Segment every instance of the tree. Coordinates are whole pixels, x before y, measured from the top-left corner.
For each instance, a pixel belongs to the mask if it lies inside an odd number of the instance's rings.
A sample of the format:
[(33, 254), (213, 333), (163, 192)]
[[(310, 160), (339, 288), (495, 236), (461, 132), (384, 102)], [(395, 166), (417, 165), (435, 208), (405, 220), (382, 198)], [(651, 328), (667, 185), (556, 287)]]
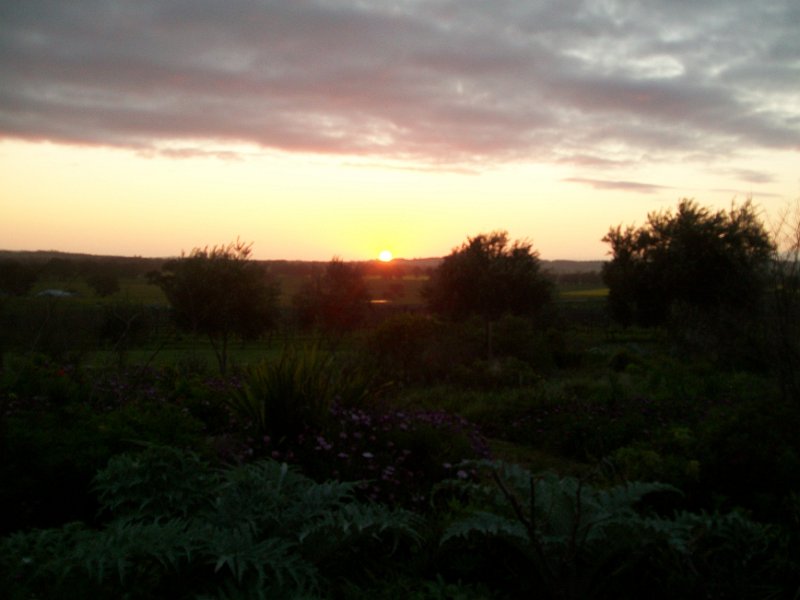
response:
[(770, 363), (778, 378), (784, 400), (800, 403), (800, 198), (791, 207), (787, 207), (780, 216), (773, 232), (775, 243), (775, 255), (772, 264), (772, 279), (770, 304), (767, 313), (767, 328), (768, 336), (767, 353)]
[(228, 345), (231, 338), (256, 339), (275, 324), (277, 316), (278, 284), (260, 265), (250, 260), (252, 245), (238, 241), (227, 245), (193, 250), (189, 255), (165, 262), (161, 271), (149, 274), (151, 281), (161, 287), (171, 305), (174, 319), (179, 327), (192, 332), (207, 335), (215, 352), (221, 372), (225, 374), (227, 367)]
[(633, 227), (612, 227), (603, 240), (611, 245), (612, 260), (603, 265), (603, 279), (609, 289), (609, 307), (612, 317), (624, 324), (663, 325), (677, 312), (688, 311), (704, 319), (720, 317), (723, 313), (744, 314), (759, 310), (767, 287), (767, 278), (773, 247), (770, 236), (759, 219), (754, 207), (749, 200), (741, 206), (715, 212), (699, 206), (692, 200), (684, 199), (679, 204), (675, 214), (669, 211), (648, 214), (646, 225), (637, 229)]
[(292, 300), (300, 324), (305, 327), (317, 326), (329, 332), (343, 333), (354, 328), (363, 322), (370, 304), (370, 296), (359, 265), (349, 264), (335, 257), (327, 265), (323, 273), (312, 274), (312, 279), (302, 287)]
[(487, 349), (490, 359), (492, 354), (491, 337), (492, 323), (505, 314), (534, 316), (552, 301), (552, 282), (542, 273), (538, 254), (527, 241), (516, 241), (510, 246), (507, 231), (496, 231), (488, 234), (479, 234), (452, 251), (434, 271), (424, 292), (429, 308), (434, 312), (456, 319), (461, 319), (470, 315), (478, 315), (484, 319), (487, 330)]
[(114, 294), (120, 291), (120, 285), (118, 276), (109, 269), (96, 268), (93, 272), (86, 276), (86, 283), (99, 297), (106, 297)]

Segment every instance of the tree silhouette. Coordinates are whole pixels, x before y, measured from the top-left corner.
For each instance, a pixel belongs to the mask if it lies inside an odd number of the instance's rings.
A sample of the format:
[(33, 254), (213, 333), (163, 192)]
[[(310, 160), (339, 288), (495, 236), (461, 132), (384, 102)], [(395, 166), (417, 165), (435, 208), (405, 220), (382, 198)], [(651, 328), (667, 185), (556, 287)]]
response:
[(86, 277), (86, 284), (99, 296), (104, 297), (112, 295), (116, 293), (120, 290), (120, 285), (118, 276), (109, 269), (100, 269), (96, 269)]
[(369, 306), (370, 298), (363, 274), (358, 265), (345, 263), (340, 258), (334, 258), (326, 266), (324, 272), (311, 275), (312, 279), (300, 289), (293, 299), (293, 303), (298, 320), (303, 327), (317, 326), (326, 331), (339, 334), (354, 328), (364, 321)]
[(251, 245), (238, 241), (227, 245), (193, 250), (189, 255), (165, 262), (161, 271), (149, 274), (151, 281), (161, 287), (171, 305), (176, 324), (185, 330), (207, 335), (212, 345), (222, 373), (227, 369), (228, 345), (231, 338), (254, 339), (276, 324), (279, 285), (260, 265), (250, 260)]
[(685, 198), (679, 204), (675, 215), (670, 211), (649, 214), (645, 225), (639, 228), (614, 226), (602, 240), (611, 245), (612, 260), (603, 265), (603, 280), (609, 288), (609, 308), (613, 318), (624, 324), (663, 325), (676, 308), (685, 307), (705, 315), (718, 314), (721, 310), (756, 311), (763, 300), (772, 250), (772, 242), (750, 201), (726, 211), (712, 212)]
[(509, 244), (508, 234), (504, 231), (496, 231), (486, 234), (479, 234), (452, 251), (433, 272), (424, 292), (429, 308), (434, 312), (456, 319), (460, 319), (472, 315), (478, 315), (484, 319), (487, 330), (487, 353), (491, 359), (492, 323), (505, 314), (534, 316), (552, 301), (552, 283), (541, 271), (538, 254), (527, 241), (519, 241)]

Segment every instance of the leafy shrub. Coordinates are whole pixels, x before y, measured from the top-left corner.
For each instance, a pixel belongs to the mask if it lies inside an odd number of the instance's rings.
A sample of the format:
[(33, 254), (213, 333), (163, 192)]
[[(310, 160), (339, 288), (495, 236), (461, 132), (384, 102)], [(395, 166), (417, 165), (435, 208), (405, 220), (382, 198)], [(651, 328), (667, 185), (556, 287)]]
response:
[(609, 461), (616, 472), (616, 477), (625, 480), (655, 480), (667, 482), (680, 488), (686, 493), (690, 490), (695, 493), (699, 485), (701, 463), (697, 458), (698, 454), (696, 441), (688, 428), (676, 427), (662, 432), (649, 442), (642, 441), (632, 445), (619, 448), (610, 455)]
[(398, 315), (385, 321), (371, 332), (366, 339), (367, 360), (375, 365), (385, 378), (405, 384), (425, 384), (458, 379), (459, 371), (486, 355), (485, 325), (478, 317), (459, 322), (446, 322), (420, 315)]
[(151, 446), (145, 452), (118, 455), (109, 460), (107, 466), (96, 474), (93, 487), (105, 509), (115, 516), (141, 519), (150, 518), (154, 519), (183, 518), (204, 506), (206, 491), (216, 483), (216, 477), (195, 453), (179, 450), (166, 446)]
[(331, 476), (346, 480), (360, 480), (359, 490), (362, 495), (374, 500), (410, 505), (418, 509), (426, 507), (432, 486), (444, 478), (456, 476), (457, 469), (453, 466), (466, 458), (488, 457), (488, 447), (479, 430), (464, 418), (441, 411), (409, 411), (385, 409), (369, 410), (333, 405), (327, 430), (322, 431), (309, 429), (284, 444), (267, 442), (272, 457), (301, 465), (306, 473), (321, 480)]
[(234, 377), (222, 379), (178, 372), (172, 372), (162, 382), (165, 401), (174, 404), (203, 424), (205, 432), (210, 435), (218, 435), (231, 429), (231, 414), (225, 399), (232, 389), (236, 389), (241, 385), (239, 380)]
[(176, 404), (167, 401), (150, 382), (143, 381), (136, 385), (122, 375), (92, 374), (70, 367), (58, 367), (48, 362), (27, 365), (15, 374), (7, 373), (10, 383), (1, 393), (4, 400), (0, 443), (3, 459), (0, 463), (0, 503), (7, 508), (0, 517), (0, 532), (31, 526), (51, 526), (75, 519), (91, 520), (97, 509), (97, 504), (88, 492), (92, 476), (115, 454), (128, 450), (143, 442), (170, 444), (205, 451), (207, 447), (202, 424)]
[(468, 366), (460, 365), (453, 370), (453, 379), (459, 384), (475, 389), (486, 389), (508, 387), (518, 387), (535, 383), (541, 378), (528, 363), (513, 357), (504, 357), (489, 361), (485, 360), (477, 360)]
[(545, 318), (534, 319), (511, 315), (505, 315), (494, 324), (493, 331), (494, 354), (499, 357), (511, 357), (528, 364), (538, 372), (543, 373), (551, 372), (555, 367), (557, 356), (564, 351), (564, 342), (561, 331), (555, 327), (545, 327), (543, 323), (553, 323), (554, 317), (550, 315)]
[(44, 354), (33, 353), (7, 362), (10, 364), (0, 372), (0, 393), (6, 398), (7, 408), (11, 413), (47, 403), (60, 405), (88, 397), (88, 384), (79, 369), (73, 365), (56, 362)]
[(102, 306), (102, 320), (99, 325), (99, 338), (110, 344), (113, 349), (121, 351), (136, 344), (143, 344), (155, 329), (154, 318), (158, 315), (153, 310), (140, 303), (135, 303), (127, 299), (107, 303)]
[(773, 391), (763, 377), (747, 374), (710, 371), (704, 366), (683, 366), (664, 360), (661, 366), (649, 365), (646, 371), (629, 364), (622, 372), (607, 370), (601, 375), (541, 381), (538, 385), (516, 391), (513, 402), (498, 399), (497, 404), (514, 405), (511, 411), (498, 407), (498, 416), (494, 424), (479, 421), (489, 435), (497, 435), (505, 439), (534, 446), (574, 459), (596, 461), (614, 453), (617, 449), (642, 443), (647, 446), (655, 441), (669, 445), (669, 431), (675, 427), (696, 430), (699, 424), (710, 422), (714, 411), (747, 402), (763, 403), (763, 397), (772, 397)]
[(552, 371), (557, 355), (562, 350), (563, 342), (555, 331), (543, 332), (532, 319), (509, 315), (504, 316), (492, 325), (493, 360), (486, 360), (486, 323), (477, 317), (459, 322), (443, 322), (426, 316), (403, 314), (386, 320), (367, 336), (366, 345), (369, 357), (386, 377), (408, 384), (448, 381), (469, 386), (490, 387), (528, 384), (539, 373)]
[[(574, 478), (560, 478), (552, 473), (536, 476), (519, 467), (501, 463), (482, 462), (473, 465), (488, 474), (482, 482), (458, 481), (446, 484), (461, 488), (469, 500), (462, 515), (456, 518), (445, 531), (441, 542), (457, 557), (473, 550), (470, 541), (477, 538), (484, 548), (491, 548), (497, 555), (499, 570), (517, 565), (515, 587), (506, 588), (509, 594), (534, 593), (548, 598), (629, 597), (756, 597), (766, 589), (776, 591), (772, 558), (774, 531), (735, 512), (727, 515), (680, 513), (670, 518), (645, 512), (639, 507), (647, 494), (677, 490), (665, 484), (630, 482), (603, 489)], [(497, 572), (498, 586), (507, 573)]]
[(718, 502), (723, 500), (727, 506), (744, 506), (756, 512), (761, 518), (779, 522), (788, 520), (784, 507), (788, 494), (800, 488), (800, 440), (797, 433), (800, 428), (800, 408), (795, 404), (788, 404), (777, 400), (765, 406), (763, 401), (750, 401), (719, 407), (698, 429), (698, 452), (703, 457), (701, 473), (707, 489), (715, 494)]
[(195, 456), (170, 449), (153, 447), (140, 454), (115, 457), (96, 479), (96, 488), (111, 519), (101, 530), (74, 523), (57, 529), (20, 532), (0, 540), (0, 581), (10, 597), (108, 598), (195, 597), (200, 595), (283, 598), (309, 597), (319, 591), (333, 589), (336, 576), (346, 574), (354, 581), (379, 558), (385, 561), (397, 543), (417, 541), (418, 519), (409, 513), (356, 501), (353, 483), (317, 483), (276, 462), (264, 461), (224, 471), (215, 471)]
[(370, 332), (365, 343), (370, 358), (387, 378), (392, 378), (402, 382), (415, 382), (427, 381), (436, 376), (441, 366), (436, 357), (437, 340), (441, 340), (444, 325), (438, 321), (422, 315), (402, 314), (387, 319)]

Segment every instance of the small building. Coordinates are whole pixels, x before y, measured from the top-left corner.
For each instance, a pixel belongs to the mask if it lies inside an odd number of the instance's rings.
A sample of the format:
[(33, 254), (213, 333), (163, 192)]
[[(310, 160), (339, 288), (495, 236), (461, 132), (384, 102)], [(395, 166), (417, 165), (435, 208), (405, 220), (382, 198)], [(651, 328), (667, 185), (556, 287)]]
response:
[(47, 289), (35, 294), (40, 297), (72, 297), (76, 293), (68, 291), (59, 289)]

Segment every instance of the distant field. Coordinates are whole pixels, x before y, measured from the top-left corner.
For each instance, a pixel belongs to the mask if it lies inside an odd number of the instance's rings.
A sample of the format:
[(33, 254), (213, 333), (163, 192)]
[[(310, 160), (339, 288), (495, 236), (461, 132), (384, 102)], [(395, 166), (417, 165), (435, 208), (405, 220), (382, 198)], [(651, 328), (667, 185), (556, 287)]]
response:
[(102, 303), (116, 302), (125, 300), (136, 303), (141, 303), (147, 305), (167, 305), (167, 300), (160, 288), (150, 284), (143, 278), (120, 278), (120, 291), (110, 296), (104, 298), (97, 296), (81, 277), (69, 280), (45, 279), (38, 281), (31, 294), (36, 295), (46, 290), (58, 290), (70, 292), (75, 294), (72, 300), (91, 303)]
[(563, 300), (570, 301), (593, 300), (603, 299), (607, 297), (608, 293), (608, 288), (604, 287), (592, 287), (594, 288), (560, 290), (558, 295)]
[[(106, 298), (99, 298), (81, 278), (68, 281), (58, 280), (43, 280), (38, 282), (32, 293), (36, 294), (49, 289), (65, 290), (75, 293), (74, 300), (101, 304), (126, 300), (131, 302), (157, 306), (167, 306), (167, 301), (162, 291), (157, 286), (150, 284), (142, 277), (120, 279), (120, 291)], [(408, 306), (421, 305), (424, 301), (422, 291), (428, 278), (424, 276), (407, 276), (400, 278), (385, 278), (372, 276), (365, 279), (371, 298), (375, 300), (391, 300), (393, 304)], [(579, 301), (604, 299), (608, 293), (607, 288), (594, 286), (567, 285), (557, 288), (557, 298), (566, 301)], [(292, 298), (302, 287), (309, 280), (308, 276), (283, 275), (278, 277), (281, 291), (279, 303), (284, 307), (290, 307)]]

